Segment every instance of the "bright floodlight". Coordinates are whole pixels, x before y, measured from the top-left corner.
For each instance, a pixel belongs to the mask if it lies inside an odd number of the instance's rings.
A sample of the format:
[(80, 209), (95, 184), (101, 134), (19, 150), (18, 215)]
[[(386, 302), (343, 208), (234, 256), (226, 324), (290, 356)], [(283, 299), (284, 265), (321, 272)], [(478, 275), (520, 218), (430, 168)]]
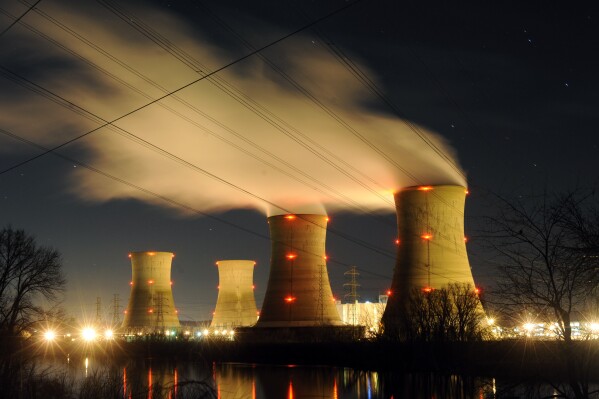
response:
[(590, 323), (590, 328), (593, 333), (595, 333), (599, 332), (599, 323), (597, 322), (594, 322)]
[(488, 318), (487, 321), (488, 325), (491, 326), (495, 324), (495, 322), (494, 318)]
[(89, 327), (87, 327), (82, 330), (82, 336), (85, 341), (92, 341), (96, 339), (96, 332), (93, 328)]
[(56, 337), (56, 333), (54, 332), (55, 331), (49, 330), (44, 333), (44, 339), (47, 341), (53, 341)]
[(524, 329), (528, 331), (528, 332), (532, 332), (532, 331), (534, 328), (534, 324), (530, 323), (527, 323), (523, 325)]
[(108, 340), (113, 339), (114, 335), (114, 332), (110, 329), (106, 329), (104, 333), (104, 338)]

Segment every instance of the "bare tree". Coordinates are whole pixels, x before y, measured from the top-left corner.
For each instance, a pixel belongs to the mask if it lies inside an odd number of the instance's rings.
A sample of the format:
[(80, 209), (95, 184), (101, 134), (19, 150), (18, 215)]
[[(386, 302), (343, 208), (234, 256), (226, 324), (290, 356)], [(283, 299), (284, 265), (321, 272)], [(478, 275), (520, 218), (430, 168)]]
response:
[(487, 334), (486, 318), (482, 309), (481, 303), (477, 293), (472, 286), (461, 284), (450, 284), (446, 287), (430, 291), (415, 289), (411, 294), (400, 317), (400, 329), (401, 339), (407, 341), (446, 342), (482, 340)]
[[(25, 359), (23, 351), (23, 341), (27, 338), (29, 329), (36, 323), (48, 318), (48, 308), (57, 304), (60, 293), (64, 290), (65, 280), (61, 271), (61, 258), (59, 253), (55, 250), (37, 245), (34, 238), (21, 230), (16, 230), (9, 226), (0, 230), (0, 384), (9, 398), (17, 387), (23, 388), (22, 375), (23, 363)], [(20, 379), (22, 383), (16, 383)]]
[(593, 238), (588, 234), (589, 224), (583, 204), (590, 198), (578, 192), (573, 192), (563, 195), (554, 195), (544, 194), (538, 197), (523, 197), (511, 200), (498, 196), (499, 205), (497, 214), (486, 218), (484, 235), (488, 244), (495, 254), (493, 261), (498, 264), (499, 273), (497, 283), (498, 303), (512, 312), (517, 309), (530, 312), (544, 321), (555, 320), (558, 324), (559, 337), (569, 343), (572, 339), (571, 321), (573, 312), (581, 310), (598, 286), (598, 273), (599, 259), (596, 250), (589, 246), (589, 241)]
[(516, 313), (526, 311), (545, 322), (556, 322), (558, 336), (564, 343), (557, 359), (564, 365), (569, 377), (569, 385), (575, 398), (587, 398), (589, 393), (588, 374), (592, 355), (589, 351), (577, 350), (573, 340), (571, 323), (573, 314), (583, 310), (598, 288), (599, 282), (599, 256), (597, 214), (589, 204), (593, 204), (593, 194), (580, 191), (573, 191), (565, 194), (550, 195), (546, 192), (539, 196), (520, 197), (513, 199), (496, 196), (499, 204), (497, 214), (486, 218), (484, 230), (487, 242), (495, 254), (494, 260), (498, 265), (498, 277), (495, 302), (507, 312)]
[(11, 336), (20, 334), (33, 323), (42, 319), (45, 312), (39, 303), (53, 304), (57, 302), (59, 295), (64, 289), (65, 281), (61, 269), (61, 256), (57, 251), (49, 248), (37, 246), (33, 237), (28, 235), (22, 230), (15, 230), (10, 226), (0, 230), (0, 334)]

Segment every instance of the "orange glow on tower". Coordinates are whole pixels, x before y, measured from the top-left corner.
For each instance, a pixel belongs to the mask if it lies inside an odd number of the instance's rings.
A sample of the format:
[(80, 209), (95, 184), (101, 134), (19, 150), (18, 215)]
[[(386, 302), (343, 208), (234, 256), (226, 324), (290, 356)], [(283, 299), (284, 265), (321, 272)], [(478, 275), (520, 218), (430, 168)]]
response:
[(432, 235), (427, 233), (422, 235), (421, 234), (421, 238), (425, 240), (430, 240), (432, 239)]
[(422, 186), (418, 187), (418, 190), (423, 191), (429, 191), (433, 190), (433, 187), (431, 186)]
[(289, 253), (291, 254), (287, 254), (286, 257), (287, 259), (292, 260), (296, 258), (297, 258), (297, 254)]

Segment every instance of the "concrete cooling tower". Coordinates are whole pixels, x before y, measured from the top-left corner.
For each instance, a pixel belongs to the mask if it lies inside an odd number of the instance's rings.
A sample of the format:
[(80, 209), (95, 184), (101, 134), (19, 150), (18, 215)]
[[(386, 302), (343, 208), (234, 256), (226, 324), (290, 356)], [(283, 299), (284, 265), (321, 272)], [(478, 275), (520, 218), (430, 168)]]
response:
[(413, 289), (429, 290), (438, 289), (453, 283), (468, 284), (474, 289), (474, 282), (466, 250), (464, 231), (464, 209), (467, 190), (462, 186), (441, 185), (437, 186), (421, 186), (404, 188), (395, 195), (398, 229), (398, 252), (391, 289), (383, 319), (386, 330), (391, 330), (402, 312), (402, 306)]
[(167, 329), (180, 327), (179, 321), (172, 294), (171, 271), (171, 265), (174, 254), (169, 252), (135, 252), (130, 254), (132, 269), (131, 292), (122, 327), (125, 331), (148, 332), (161, 331)]
[(253, 274), (255, 262), (250, 260), (222, 260), (217, 262), (219, 277), (219, 291), (215, 311), (210, 328), (223, 329), (245, 326), (251, 326), (257, 323), (257, 309), (254, 295)]
[(271, 262), (269, 279), (257, 327), (294, 327), (337, 326), (342, 324), (339, 314), (336, 308), (330, 285), (326, 266), (325, 241), (328, 218), (324, 215), (299, 214), (297, 215), (276, 215), (268, 218), (271, 238)]

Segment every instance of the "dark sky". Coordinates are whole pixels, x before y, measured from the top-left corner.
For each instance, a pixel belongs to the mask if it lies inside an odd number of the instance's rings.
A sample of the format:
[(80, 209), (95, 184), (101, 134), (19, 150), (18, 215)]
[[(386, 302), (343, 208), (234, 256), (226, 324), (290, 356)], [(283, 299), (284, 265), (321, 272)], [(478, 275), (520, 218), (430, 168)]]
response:
[[(347, 2), (131, 1), (73, 2), (44, 0), (0, 37), (0, 172), (0, 223), (24, 229), (62, 253), (68, 282), (65, 306), (75, 316), (94, 314), (96, 297), (101, 297), (108, 315), (113, 294), (120, 294), (121, 306), (126, 306), (131, 271), (127, 256), (130, 251), (159, 250), (176, 252), (172, 270), (175, 301), (183, 319), (209, 319), (217, 298), (217, 259), (254, 259), (257, 303), (261, 304), (268, 276), (270, 246), (265, 215), (284, 212), (328, 212), (331, 218), (327, 249), (333, 293), (343, 296), (344, 273), (352, 264), (360, 268), (361, 298), (371, 300), (389, 287), (394, 261), (395, 222), (391, 193), (405, 185), (459, 183), (463, 178), (454, 165), (440, 158), (416, 133), (424, 136), (462, 167), (471, 193), (467, 201), (466, 225), (474, 279), (483, 286), (493, 286), (493, 268), (478, 247), (474, 230), (478, 217), (492, 211), (486, 203), (487, 192), (523, 195), (545, 187), (555, 191), (596, 185), (599, 174), (597, 121), (599, 108), (596, 43), (599, 36), (597, 14), (581, 2), (426, 2), (362, 1), (259, 53), (269, 60), (253, 55), (213, 75), (221, 80), (203, 80), (149, 107), (147, 103), (197, 80), (205, 72), (228, 64), (259, 48), (343, 6)], [(13, 166), (42, 152), (16, 136), (46, 147), (54, 147), (141, 107), (145, 107), (113, 124), (124, 130), (102, 128), (56, 151), (64, 158), (49, 154), (6, 172)], [(31, 3), (8, 0), (0, 1), (0, 33), (27, 10)], [(350, 73), (343, 59), (379, 88), (386, 103)], [(378, 154), (358, 139), (356, 131), (383, 151)]]

